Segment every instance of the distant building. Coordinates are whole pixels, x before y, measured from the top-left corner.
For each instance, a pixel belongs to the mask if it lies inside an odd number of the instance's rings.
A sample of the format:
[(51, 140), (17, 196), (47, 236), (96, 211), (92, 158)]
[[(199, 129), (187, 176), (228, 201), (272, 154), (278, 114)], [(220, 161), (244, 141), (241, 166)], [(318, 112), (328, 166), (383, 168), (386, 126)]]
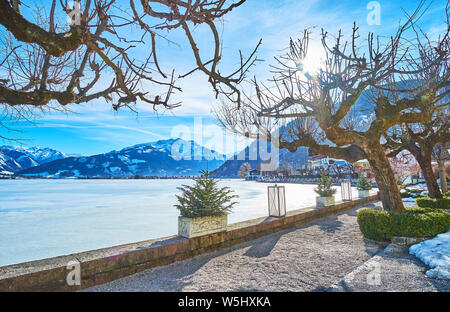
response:
[(248, 170), (246, 180), (256, 180), (261, 177), (261, 171), (256, 169), (254, 169), (249, 171)]
[(316, 156), (311, 156), (307, 161), (307, 168), (312, 171), (315, 171), (323, 169), (327, 169), (328, 167), (329, 162), (330, 158), (328, 156), (322, 155), (314, 155)]
[(331, 171), (348, 172), (350, 167), (347, 161), (340, 159), (331, 158), (331, 157), (323, 155), (317, 155), (310, 157), (307, 161), (307, 170), (316, 174), (320, 172), (325, 170), (327, 171)]
[(425, 180), (421, 171), (417, 173), (419, 174), (413, 175), (411, 175), (406, 178), (403, 182), (403, 184), (415, 184), (425, 182)]
[(354, 170), (358, 175), (358, 177), (367, 178), (371, 178), (373, 177), (373, 173), (369, 163), (366, 159), (365, 159), (357, 161), (353, 164)]
[(272, 177), (283, 176), (277, 171), (267, 171), (256, 169), (252, 169), (254, 170), (250, 170), (247, 174), (246, 180), (257, 180), (263, 177)]

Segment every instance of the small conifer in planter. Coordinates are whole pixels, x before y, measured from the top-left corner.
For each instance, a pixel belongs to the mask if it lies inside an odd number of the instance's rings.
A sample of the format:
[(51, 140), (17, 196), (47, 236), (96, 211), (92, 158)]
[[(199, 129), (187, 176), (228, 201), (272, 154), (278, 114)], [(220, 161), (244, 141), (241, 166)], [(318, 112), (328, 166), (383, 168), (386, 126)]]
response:
[(358, 190), (359, 195), (359, 199), (360, 198), (368, 197), (371, 189), (372, 189), (372, 186), (368, 179), (364, 178), (359, 178), (357, 183), (356, 186)]
[(229, 187), (218, 187), (218, 181), (210, 178), (210, 172), (206, 171), (201, 171), (202, 175), (195, 179), (194, 186), (184, 185), (178, 188), (182, 193), (182, 195), (176, 195), (178, 202), (175, 206), (180, 212), (178, 227), (179, 235), (185, 237), (189, 238), (226, 230), (227, 224), (227, 215), (236, 203), (232, 200), (239, 196), (232, 194), (233, 192)]
[(317, 208), (320, 208), (326, 206), (333, 205), (335, 202), (334, 194), (336, 193), (336, 189), (332, 188), (333, 183), (331, 178), (323, 172), (322, 171), (321, 176), (318, 180), (318, 184), (316, 188), (313, 190), (319, 195), (316, 199), (316, 204)]

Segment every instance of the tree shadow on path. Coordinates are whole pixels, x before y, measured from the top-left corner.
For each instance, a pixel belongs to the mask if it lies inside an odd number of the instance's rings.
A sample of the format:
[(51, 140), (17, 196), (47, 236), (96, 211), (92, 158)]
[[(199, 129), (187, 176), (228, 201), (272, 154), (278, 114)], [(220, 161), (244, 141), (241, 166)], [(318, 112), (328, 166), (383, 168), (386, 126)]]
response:
[(254, 258), (261, 258), (269, 256), (271, 252), (278, 242), (282, 236), (288, 233), (296, 230), (296, 227), (291, 229), (285, 230), (265, 236), (259, 238), (253, 241), (248, 242), (251, 246), (243, 255)]

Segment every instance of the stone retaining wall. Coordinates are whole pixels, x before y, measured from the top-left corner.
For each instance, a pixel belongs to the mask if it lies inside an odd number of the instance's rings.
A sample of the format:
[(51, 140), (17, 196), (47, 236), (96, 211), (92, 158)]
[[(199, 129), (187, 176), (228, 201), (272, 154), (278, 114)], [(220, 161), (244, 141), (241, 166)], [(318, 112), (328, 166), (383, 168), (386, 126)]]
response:
[[(287, 212), (286, 218), (273, 218), (265, 217), (229, 225), (226, 232), (210, 234), (189, 239), (173, 236), (74, 254), (13, 265), (0, 267), (0, 291), (73, 291), (108, 282), (146, 269), (171, 263), (193, 257), (199, 254), (230, 246), (286, 229), (303, 225), (317, 219), (353, 208), (360, 205), (379, 200), (379, 194), (364, 198), (347, 202), (340, 202), (334, 205), (318, 209), (311, 207)], [(69, 285), (67, 279), (73, 282), (76, 272), (80, 272), (80, 285)]]

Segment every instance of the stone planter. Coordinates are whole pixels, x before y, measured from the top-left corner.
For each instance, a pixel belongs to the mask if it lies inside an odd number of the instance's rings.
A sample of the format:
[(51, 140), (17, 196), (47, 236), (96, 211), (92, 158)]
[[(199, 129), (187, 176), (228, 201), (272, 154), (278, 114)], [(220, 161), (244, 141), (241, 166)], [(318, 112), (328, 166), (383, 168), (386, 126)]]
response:
[(335, 204), (335, 197), (333, 196), (329, 196), (331, 197), (316, 197), (316, 206), (317, 208), (321, 208), (326, 206), (330, 206)]
[(358, 195), (359, 193), (358, 197), (360, 198), (364, 198), (370, 196), (370, 190), (358, 190)]
[(183, 237), (190, 238), (196, 237), (213, 233), (219, 232), (226, 231), (227, 227), (227, 219), (228, 215), (226, 214), (219, 216), (211, 216), (195, 218), (187, 218), (179, 216), (178, 221), (178, 235)]

